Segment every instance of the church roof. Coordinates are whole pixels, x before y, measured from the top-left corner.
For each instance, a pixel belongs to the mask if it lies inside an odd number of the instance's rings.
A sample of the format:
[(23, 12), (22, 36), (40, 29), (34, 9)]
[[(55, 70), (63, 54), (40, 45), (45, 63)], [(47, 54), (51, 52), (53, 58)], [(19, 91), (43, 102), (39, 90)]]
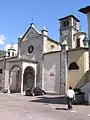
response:
[(55, 51), (50, 51), (46, 53), (43, 53), (43, 55), (51, 54), (56, 53), (62, 52), (59, 50)]
[(79, 11), (85, 14), (88, 14), (86, 13), (90, 12), (90, 6), (87, 6), (78, 10)]
[(83, 50), (87, 50), (88, 52), (88, 47), (78, 47), (80, 48), (75, 48), (67, 50), (68, 52), (72, 51)]
[(48, 37), (48, 40), (57, 44), (61, 44), (59, 42), (52, 39), (53, 38)]
[(86, 35), (86, 33), (84, 32), (80, 32), (82, 31), (76, 33), (73, 35), (78, 35), (76, 34), (80, 35), (84, 35), (82, 34)]
[(62, 18), (59, 19), (59, 21), (60, 21), (67, 18), (72, 17), (78, 22), (80, 22), (79, 18), (78, 20), (74, 15), (69, 15), (67, 16), (66, 16)]

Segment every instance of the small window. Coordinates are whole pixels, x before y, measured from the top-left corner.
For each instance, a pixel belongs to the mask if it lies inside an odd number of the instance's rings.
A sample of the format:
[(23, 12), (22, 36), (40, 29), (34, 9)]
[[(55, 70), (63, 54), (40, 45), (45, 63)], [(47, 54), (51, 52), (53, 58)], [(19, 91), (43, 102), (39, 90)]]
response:
[(76, 29), (77, 25), (76, 21), (73, 21), (73, 25)]
[(68, 69), (71, 70), (78, 70), (79, 68), (77, 64), (78, 63), (72, 62), (69, 67)]
[(67, 20), (67, 26), (69, 26), (69, 20)]
[(66, 25), (66, 21), (65, 20), (63, 24), (64, 24), (65, 27)]
[(80, 47), (80, 38), (78, 38), (77, 41), (77, 47)]
[(0, 73), (3, 73), (3, 69), (1, 67), (0, 69)]
[(64, 40), (67, 40), (68, 36), (66, 34), (64, 37)]
[(8, 56), (10, 56), (10, 52), (8, 52)]
[(74, 22), (74, 26), (76, 29), (76, 25), (77, 25), (75, 21)]
[(63, 27), (65, 27), (69, 26), (69, 20), (65, 20), (64, 22), (63, 20)]
[(51, 50), (54, 49), (54, 45), (51, 45)]
[(14, 52), (12, 52), (12, 56), (14, 56)]

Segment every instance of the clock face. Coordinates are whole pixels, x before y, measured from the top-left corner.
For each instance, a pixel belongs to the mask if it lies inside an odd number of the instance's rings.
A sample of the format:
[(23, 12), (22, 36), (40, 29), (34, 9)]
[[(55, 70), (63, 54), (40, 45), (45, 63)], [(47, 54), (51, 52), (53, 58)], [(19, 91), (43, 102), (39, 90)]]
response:
[(33, 52), (34, 48), (31, 44), (28, 48), (28, 52), (29, 54)]

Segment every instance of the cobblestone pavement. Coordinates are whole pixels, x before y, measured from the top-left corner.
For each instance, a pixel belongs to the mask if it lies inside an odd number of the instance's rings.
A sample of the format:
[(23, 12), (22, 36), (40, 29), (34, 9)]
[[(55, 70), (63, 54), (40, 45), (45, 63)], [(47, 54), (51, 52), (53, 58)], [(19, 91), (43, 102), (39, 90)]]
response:
[[(67, 106), (68, 105), (64, 104), (55, 103), (55, 100), (53, 102), (53, 98), (57, 97), (56, 96), (52, 96), (48, 95), (42, 96), (33, 97), (23, 96), (16, 94), (4, 94), (0, 93), (0, 119), (3, 120), (71, 120), (69, 119), (74, 120), (90, 120), (90, 106), (78, 105), (73, 105), (73, 110), (69, 111), (68, 109), (67, 111)], [(56, 101), (59, 101), (58, 98)]]

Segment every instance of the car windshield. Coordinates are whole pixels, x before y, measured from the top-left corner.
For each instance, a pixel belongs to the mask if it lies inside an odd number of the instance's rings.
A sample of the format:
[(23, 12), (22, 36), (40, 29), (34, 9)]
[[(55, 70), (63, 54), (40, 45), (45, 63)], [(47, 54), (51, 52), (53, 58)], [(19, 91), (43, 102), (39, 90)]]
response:
[(32, 90), (36, 91), (40, 91), (41, 89), (38, 87), (34, 87), (36, 88), (32, 88)]

